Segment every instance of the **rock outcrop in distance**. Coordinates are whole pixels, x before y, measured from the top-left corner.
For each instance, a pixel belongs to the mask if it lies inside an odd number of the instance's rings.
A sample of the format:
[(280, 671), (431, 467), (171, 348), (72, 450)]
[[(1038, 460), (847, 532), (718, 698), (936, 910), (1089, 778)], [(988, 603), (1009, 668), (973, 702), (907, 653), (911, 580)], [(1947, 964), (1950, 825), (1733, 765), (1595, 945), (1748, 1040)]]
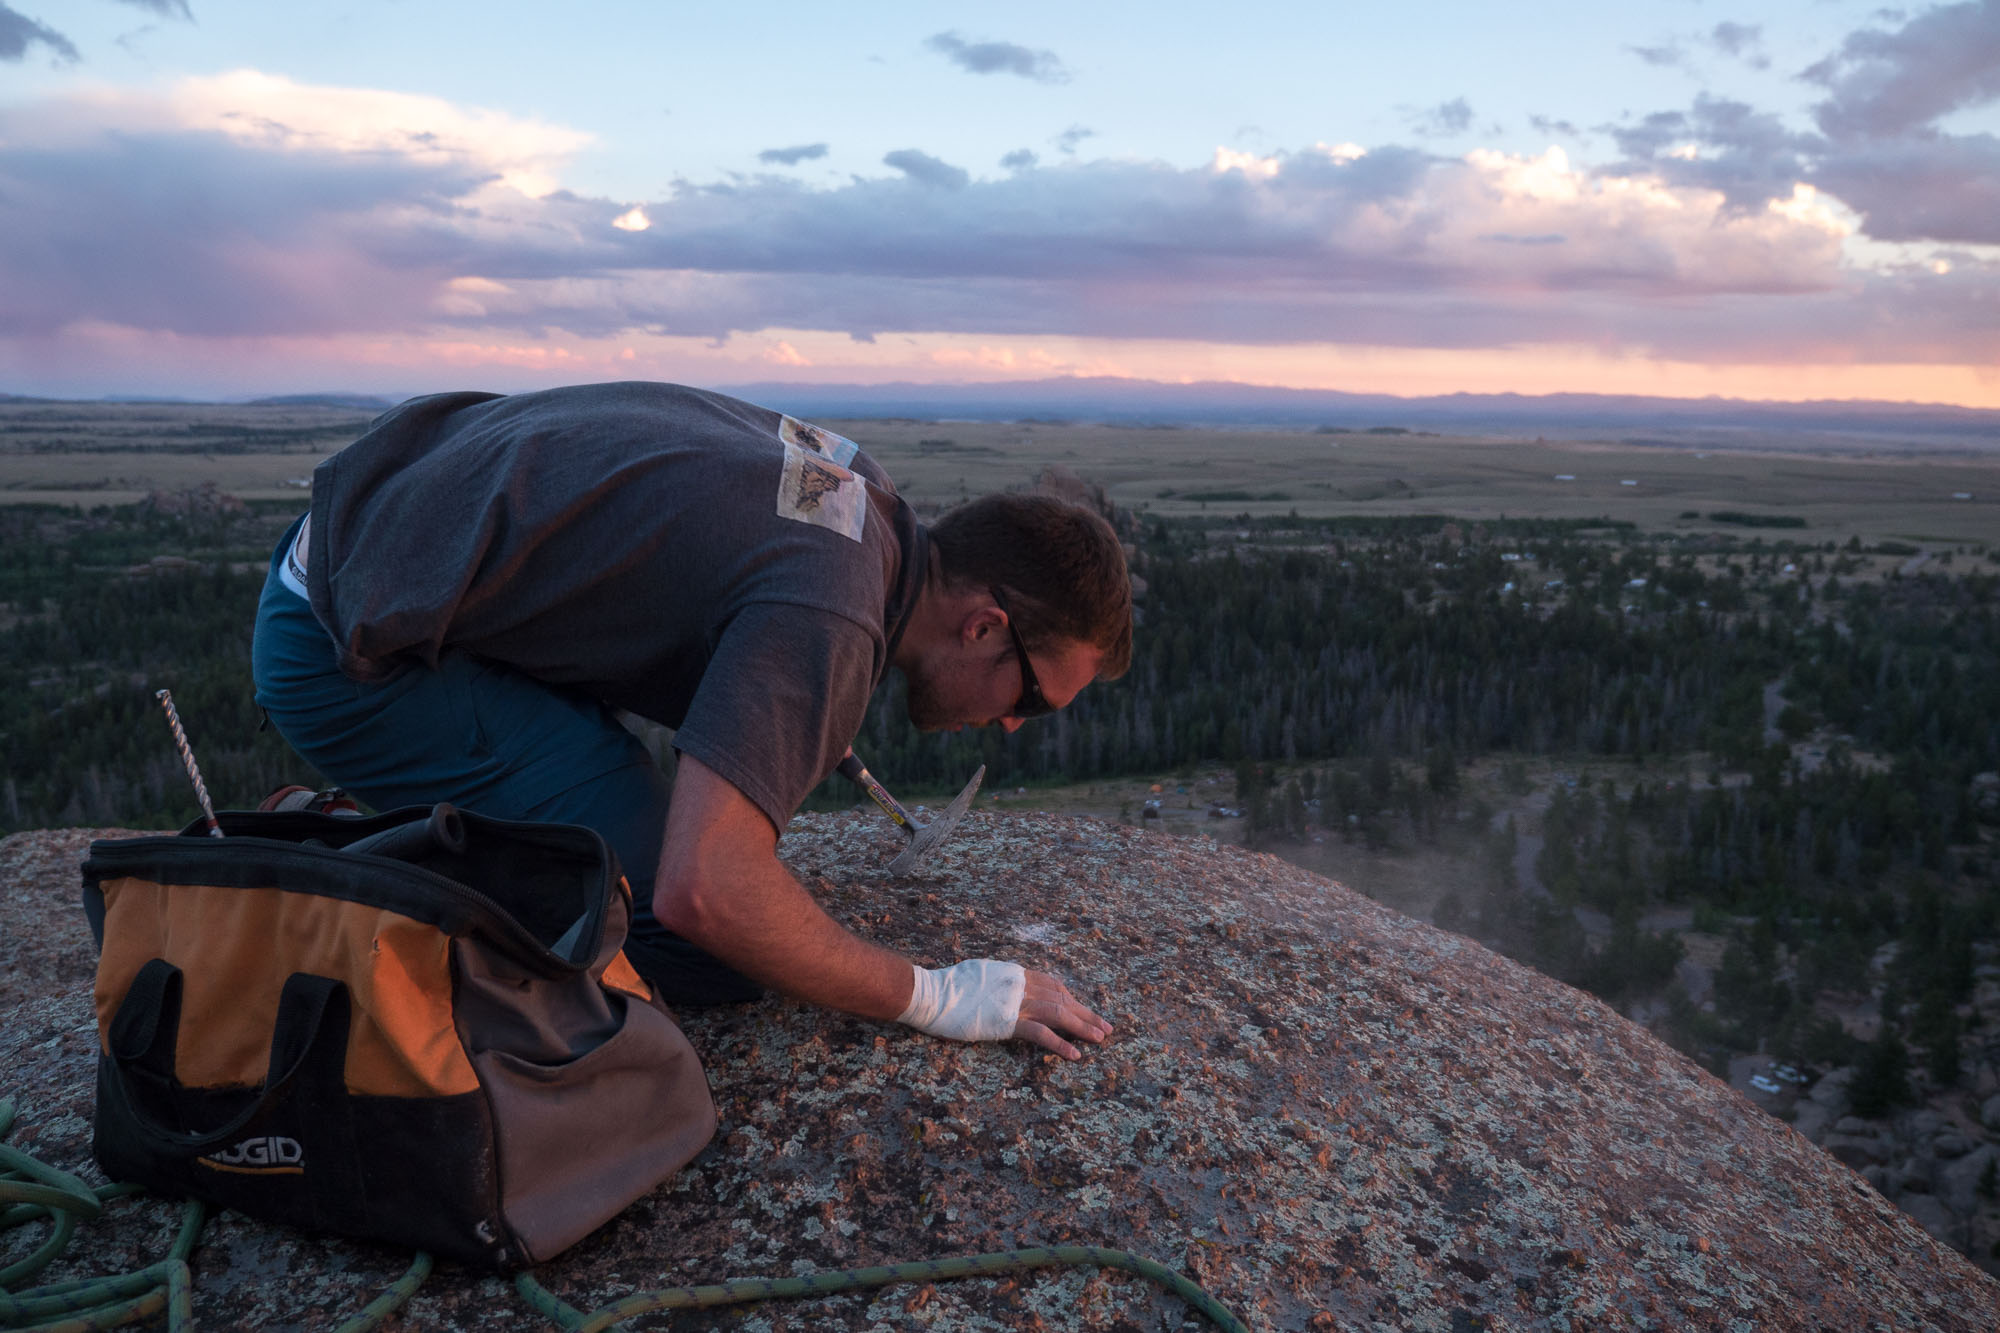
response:
[[(706, 1062), (723, 1123), (713, 1144), (686, 1170), (539, 1274), (578, 1307), (663, 1285), (794, 1273), (1030, 1245), (1083, 1243), (1125, 1248), (1184, 1270), (1258, 1329), (1928, 1329), (1991, 1333), (2000, 1285), (1908, 1220), (1851, 1170), (1595, 999), (1267, 855), (1072, 818), (980, 813), (916, 880), (890, 881), (881, 870), (899, 846), (884, 820), (857, 814), (800, 817), (780, 852), (829, 910), (865, 934), (933, 965), (971, 956), (1006, 956), (1057, 972), (1117, 1027), (1110, 1041), (1071, 1064), (1020, 1045), (957, 1045), (775, 999), (682, 1017)], [(76, 868), (90, 832), (20, 834), (0, 845), (0, 882), (10, 926), (0, 947), (0, 1068), (22, 1114), (13, 1142), (91, 1180), (92, 957), (76, 899)], [(1156, 1329), (1181, 1325), (1179, 1302), (1119, 1273), (1055, 1272), (877, 1291), (733, 1314), (675, 1315), (672, 1328)], [(381, 1247), (310, 1236), (224, 1214), (195, 1254), (195, 1308), (208, 1327), (330, 1328), (401, 1271), (408, 1257)], [(537, 1326), (500, 1281), (443, 1267), (391, 1327), (512, 1330)], [(159, 1201), (126, 1201), (83, 1230), (57, 1277), (134, 1268), (165, 1250), (173, 1210)]]

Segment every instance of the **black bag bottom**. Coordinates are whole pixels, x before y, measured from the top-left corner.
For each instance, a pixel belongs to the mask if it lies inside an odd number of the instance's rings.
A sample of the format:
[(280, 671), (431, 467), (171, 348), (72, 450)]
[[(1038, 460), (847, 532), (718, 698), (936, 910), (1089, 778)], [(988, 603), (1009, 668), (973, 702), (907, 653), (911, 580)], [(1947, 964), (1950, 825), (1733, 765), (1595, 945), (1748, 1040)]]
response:
[[(406, 1246), (490, 1269), (520, 1268), (526, 1262), (500, 1218), (498, 1182), (492, 1177), (492, 1125), (482, 1092), (422, 1098), (319, 1096), (307, 1089), (272, 1106), (228, 1146), (202, 1156), (174, 1156), (150, 1149), (117, 1085), (119, 1074), (109, 1057), (100, 1057), (94, 1155), (107, 1176), (274, 1222)], [(194, 1131), (230, 1121), (258, 1099), (259, 1089), (221, 1091), (162, 1084), (126, 1069), (125, 1080), (149, 1084), (141, 1092), (153, 1117)]]

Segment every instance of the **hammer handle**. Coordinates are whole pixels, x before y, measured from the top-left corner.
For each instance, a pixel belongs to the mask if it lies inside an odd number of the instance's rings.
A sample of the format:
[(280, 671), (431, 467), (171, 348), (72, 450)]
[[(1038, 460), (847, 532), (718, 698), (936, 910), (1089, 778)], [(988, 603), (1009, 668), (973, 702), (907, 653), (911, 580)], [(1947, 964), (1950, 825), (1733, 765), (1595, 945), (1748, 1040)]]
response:
[(897, 824), (914, 835), (919, 827), (904, 808), (869, 772), (850, 747), (839, 763), (836, 771), (865, 789), (882, 810)]
[(427, 820), (405, 823), (347, 844), (343, 850), (389, 857), (393, 859), (414, 860), (435, 852), (457, 855), (464, 852), (466, 844), (463, 822), (456, 808), (448, 803), (437, 803)]

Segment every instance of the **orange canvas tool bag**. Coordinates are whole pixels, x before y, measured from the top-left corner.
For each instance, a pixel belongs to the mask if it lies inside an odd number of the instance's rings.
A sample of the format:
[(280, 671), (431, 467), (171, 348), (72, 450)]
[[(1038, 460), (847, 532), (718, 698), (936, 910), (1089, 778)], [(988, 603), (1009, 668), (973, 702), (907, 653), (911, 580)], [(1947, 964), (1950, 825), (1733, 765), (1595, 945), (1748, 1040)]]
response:
[(100, 1037), (94, 1153), (108, 1175), (264, 1219), (414, 1247), (503, 1271), (542, 1262), (574, 1243), (684, 1166), (712, 1137), (716, 1116), (704, 1072), (687, 1040), (622, 954), (630, 894), (602, 837), (584, 827), (493, 820), (458, 811), (448, 844), (423, 836), (433, 810), (416, 808), (360, 819), (309, 812), (222, 812), (220, 839), (198, 822), (179, 834), (93, 842), (84, 867), (85, 905), (100, 945), (95, 997)]

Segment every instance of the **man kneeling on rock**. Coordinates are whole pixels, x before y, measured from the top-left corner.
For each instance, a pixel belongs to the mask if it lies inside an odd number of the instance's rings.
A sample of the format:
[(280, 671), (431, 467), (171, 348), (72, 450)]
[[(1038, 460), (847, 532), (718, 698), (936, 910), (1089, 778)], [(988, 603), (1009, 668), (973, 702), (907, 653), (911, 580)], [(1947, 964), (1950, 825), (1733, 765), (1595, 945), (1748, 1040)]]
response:
[[(861, 724), (868, 698), (892, 665), (905, 676), (911, 721), (926, 731), (995, 724), (1009, 730), (1069, 703), (1091, 680), (1118, 677), (1130, 664), (1131, 596), (1121, 544), (1095, 511), (1043, 494), (988, 495), (923, 525), (876, 462), (840, 436), (727, 396), (670, 385), (622, 382), (514, 395), (448, 393), (405, 402), (313, 472), (311, 508), (278, 546), (259, 608), (253, 655), (258, 702), (297, 752), (329, 779), (378, 809), (448, 801), (494, 817), (585, 824), (601, 832), (624, 865), (636, 899), (627, 956), (672, 1005), (747, 1001), (767, 986), (798, 999), (960, 1040), (1022, 1039), (1074, 1059), (1070, 1038), (1098, 1043), (1110, 1029), (1054, 976), (983, 958), (931, 971), (850, 933), (827, 915), (776, 858), (777, 836), (809, 791), (833, 771)], [(648, 751), (617, 719), (620, 709), (672, 726), (679, 762), (672, 790)]]

